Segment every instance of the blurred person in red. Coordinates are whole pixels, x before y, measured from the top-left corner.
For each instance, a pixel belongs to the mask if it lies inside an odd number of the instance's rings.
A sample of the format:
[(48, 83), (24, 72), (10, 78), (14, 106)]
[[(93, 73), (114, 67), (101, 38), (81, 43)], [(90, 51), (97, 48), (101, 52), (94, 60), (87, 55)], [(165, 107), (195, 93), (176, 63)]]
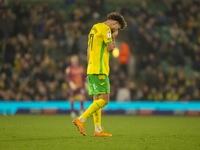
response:
[(74, 118), (76, 117), (76, 114), (74, 108), (74, 102), (76, 98), (77, 95), (79, 97), (76, 99), (80, 100), (81, 106), (79, 113), (82, 114), (84, 111), (83, 104), (85, 100), (85, 90), (84, 85), (86, 85), (85, 78), (85, 71), (83, 66), (79, 64), (79, 59), (77, 55), (72, 55), (71, 58), (71, 65), (67, 67), (65, 73), (66, 73), (66, 77), (69, 88), (69, 100), (71, 103), (71, 117)]
[(120, 50), (119, 59), (119, 63), (121, 68), (123, 72), (127, 75), (128, 71), (127, 65), (128, 65), (130, 53), (130, 49), (127, 43), (123, 42), (121, 45)]

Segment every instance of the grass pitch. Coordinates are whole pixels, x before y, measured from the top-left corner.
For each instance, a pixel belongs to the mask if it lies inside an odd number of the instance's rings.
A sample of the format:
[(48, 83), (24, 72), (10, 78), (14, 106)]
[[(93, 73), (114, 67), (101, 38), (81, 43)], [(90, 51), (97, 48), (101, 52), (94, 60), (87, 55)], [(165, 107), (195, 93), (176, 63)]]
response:
[(0, 150), (51, 150), (49, 149), (58, 150), (56, 149), (65, 150), (130, 150), (193, 150), (200, 149), (200, 117), (164, 117), (160, 116), (146, 117), (120, 116), (102, 116), (102, 124), (107, 132), (113, 134), (113, 137), (94, 137), (94, 127), (92, 117), (87, 120), (85, 129), (88, 136), (82, 136), (72, 122), (72, 120), (69, 116), (61, 115), (47, 116), (49, 115), (17, 115), (15, 116), (0, 116)]

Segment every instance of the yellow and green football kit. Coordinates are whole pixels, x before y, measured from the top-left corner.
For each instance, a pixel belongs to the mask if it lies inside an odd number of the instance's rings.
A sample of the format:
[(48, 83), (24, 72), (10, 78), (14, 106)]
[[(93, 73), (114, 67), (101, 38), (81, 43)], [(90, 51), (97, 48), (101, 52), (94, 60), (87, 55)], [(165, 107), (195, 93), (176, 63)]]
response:
[(110, 93), (110, 87), (108, 75), (109, 75), (109, 52), (107, 48), (106, 44), (112, 42), (112, 38), (111, 31), (110, 27), (103, 23), (98, 23), (93, 26), (88, 36), (89, 59), (87, 69), (89, 88), (89, 95), (97, 95), (105, 93)]
[(110, 86), (109, 79), (107, 75), (103, 75), (97, 74), (99, 75), (93, 74), (88, 74), (88, 81), (89, 91), (89, 95), (96, 95), (108, 93), (109, 95), (110, 91)]
[[(109, 74), (109, 52), (106, 45), (107, 43), (112, 42), (112, 38), (111, 31), (110, 27), (103, 23), (98, 23), (93, 26), (88, 36), (88, 41), (89, 57), (87, 71), (88, 79), (89, 91), (89, 95), (97, 95), (101, 94), (110, 93), (110, 85), (108, 76)], [(93, 115), (94, 119), (95, 129), (95, 136), (112, 136), (111, 134), (107, 134), (101, 127), (101, 108), (105, 107), (108, 103), (108, 101), (101, 98), (99, 99), (94, 99), (93, 103), (90, 106), (80, 117), (75, 118), (73, 122), (77, 127), (82, 134), (86, 135), (84, 128), (86, 119), (92, 115)]]

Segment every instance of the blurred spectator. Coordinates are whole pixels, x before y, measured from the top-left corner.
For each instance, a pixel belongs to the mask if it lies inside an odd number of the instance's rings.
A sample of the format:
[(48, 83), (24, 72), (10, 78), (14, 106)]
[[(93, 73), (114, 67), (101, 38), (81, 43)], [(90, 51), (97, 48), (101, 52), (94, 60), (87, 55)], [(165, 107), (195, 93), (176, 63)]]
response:
[(156, 16), (156, 21), (157, 25), (163, 26), (161, 25), (167, 25), (168, 24), (167, 17), (166, 18), (165, 13), (164, 15), (162, 11), (158, 11), (157, 18)]
[(130, 101), (131, 99), (131, 92), (129, 88), (128, 83), (126, 81), (126, 74), (123, 72), (121, 72), (119, 76), (119, 85), (120, 85), (117, 91), (116, 97), (116, 101)]
[(127, 66), (129, 61), (130, 53), (130, 49), (127, 43), (123, 42), (121, 45), (120, 50), (119, 59), (119, 63), (122, 71), (127, 74), (128, 72), (128, 66)]
[(170, 90), (166, 95), (166, 100), (171, 101), (177, 101), (179, 99), (179, 95), (177, 93), (176, 89), (173, 87), (172, 86)]
[(124, 8), (122, 8), (120, 13), (124, 16), (127, 17), (132, 15), (132, 11), (129, 4), (126, 4)]
[(116, 101), (119, 101), (117, 102), (122, 101), (124, 102), (125, 101), (130, 101), (131, 99), (131, 95), (130, 91), (127, 87), (123, 87), (123, 86), (119, 88), (116, 96)]
[(11, 72), (11, 71), (8, 66), (8, 64), (4, 63), (2, 68), (0, 72), (0, 74), (5, 74), (6, 76), (6, 77), (10, 78), (12, 73)]

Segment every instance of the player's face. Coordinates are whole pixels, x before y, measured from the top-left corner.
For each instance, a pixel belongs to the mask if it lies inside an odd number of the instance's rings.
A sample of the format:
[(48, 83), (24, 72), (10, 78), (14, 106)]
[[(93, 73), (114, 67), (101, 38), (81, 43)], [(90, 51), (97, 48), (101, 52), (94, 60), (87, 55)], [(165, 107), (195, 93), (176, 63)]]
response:
[(114, 33), (114, 32), (119, 30), (121, 27), (121, 25), (116, 21), (112, 23), (114, 24), (111, 26), (111, 32)]
[(78, 56), (72, 56), (71, 59), (71, 65), (75, 66), (79, 64), (79, 61)]

